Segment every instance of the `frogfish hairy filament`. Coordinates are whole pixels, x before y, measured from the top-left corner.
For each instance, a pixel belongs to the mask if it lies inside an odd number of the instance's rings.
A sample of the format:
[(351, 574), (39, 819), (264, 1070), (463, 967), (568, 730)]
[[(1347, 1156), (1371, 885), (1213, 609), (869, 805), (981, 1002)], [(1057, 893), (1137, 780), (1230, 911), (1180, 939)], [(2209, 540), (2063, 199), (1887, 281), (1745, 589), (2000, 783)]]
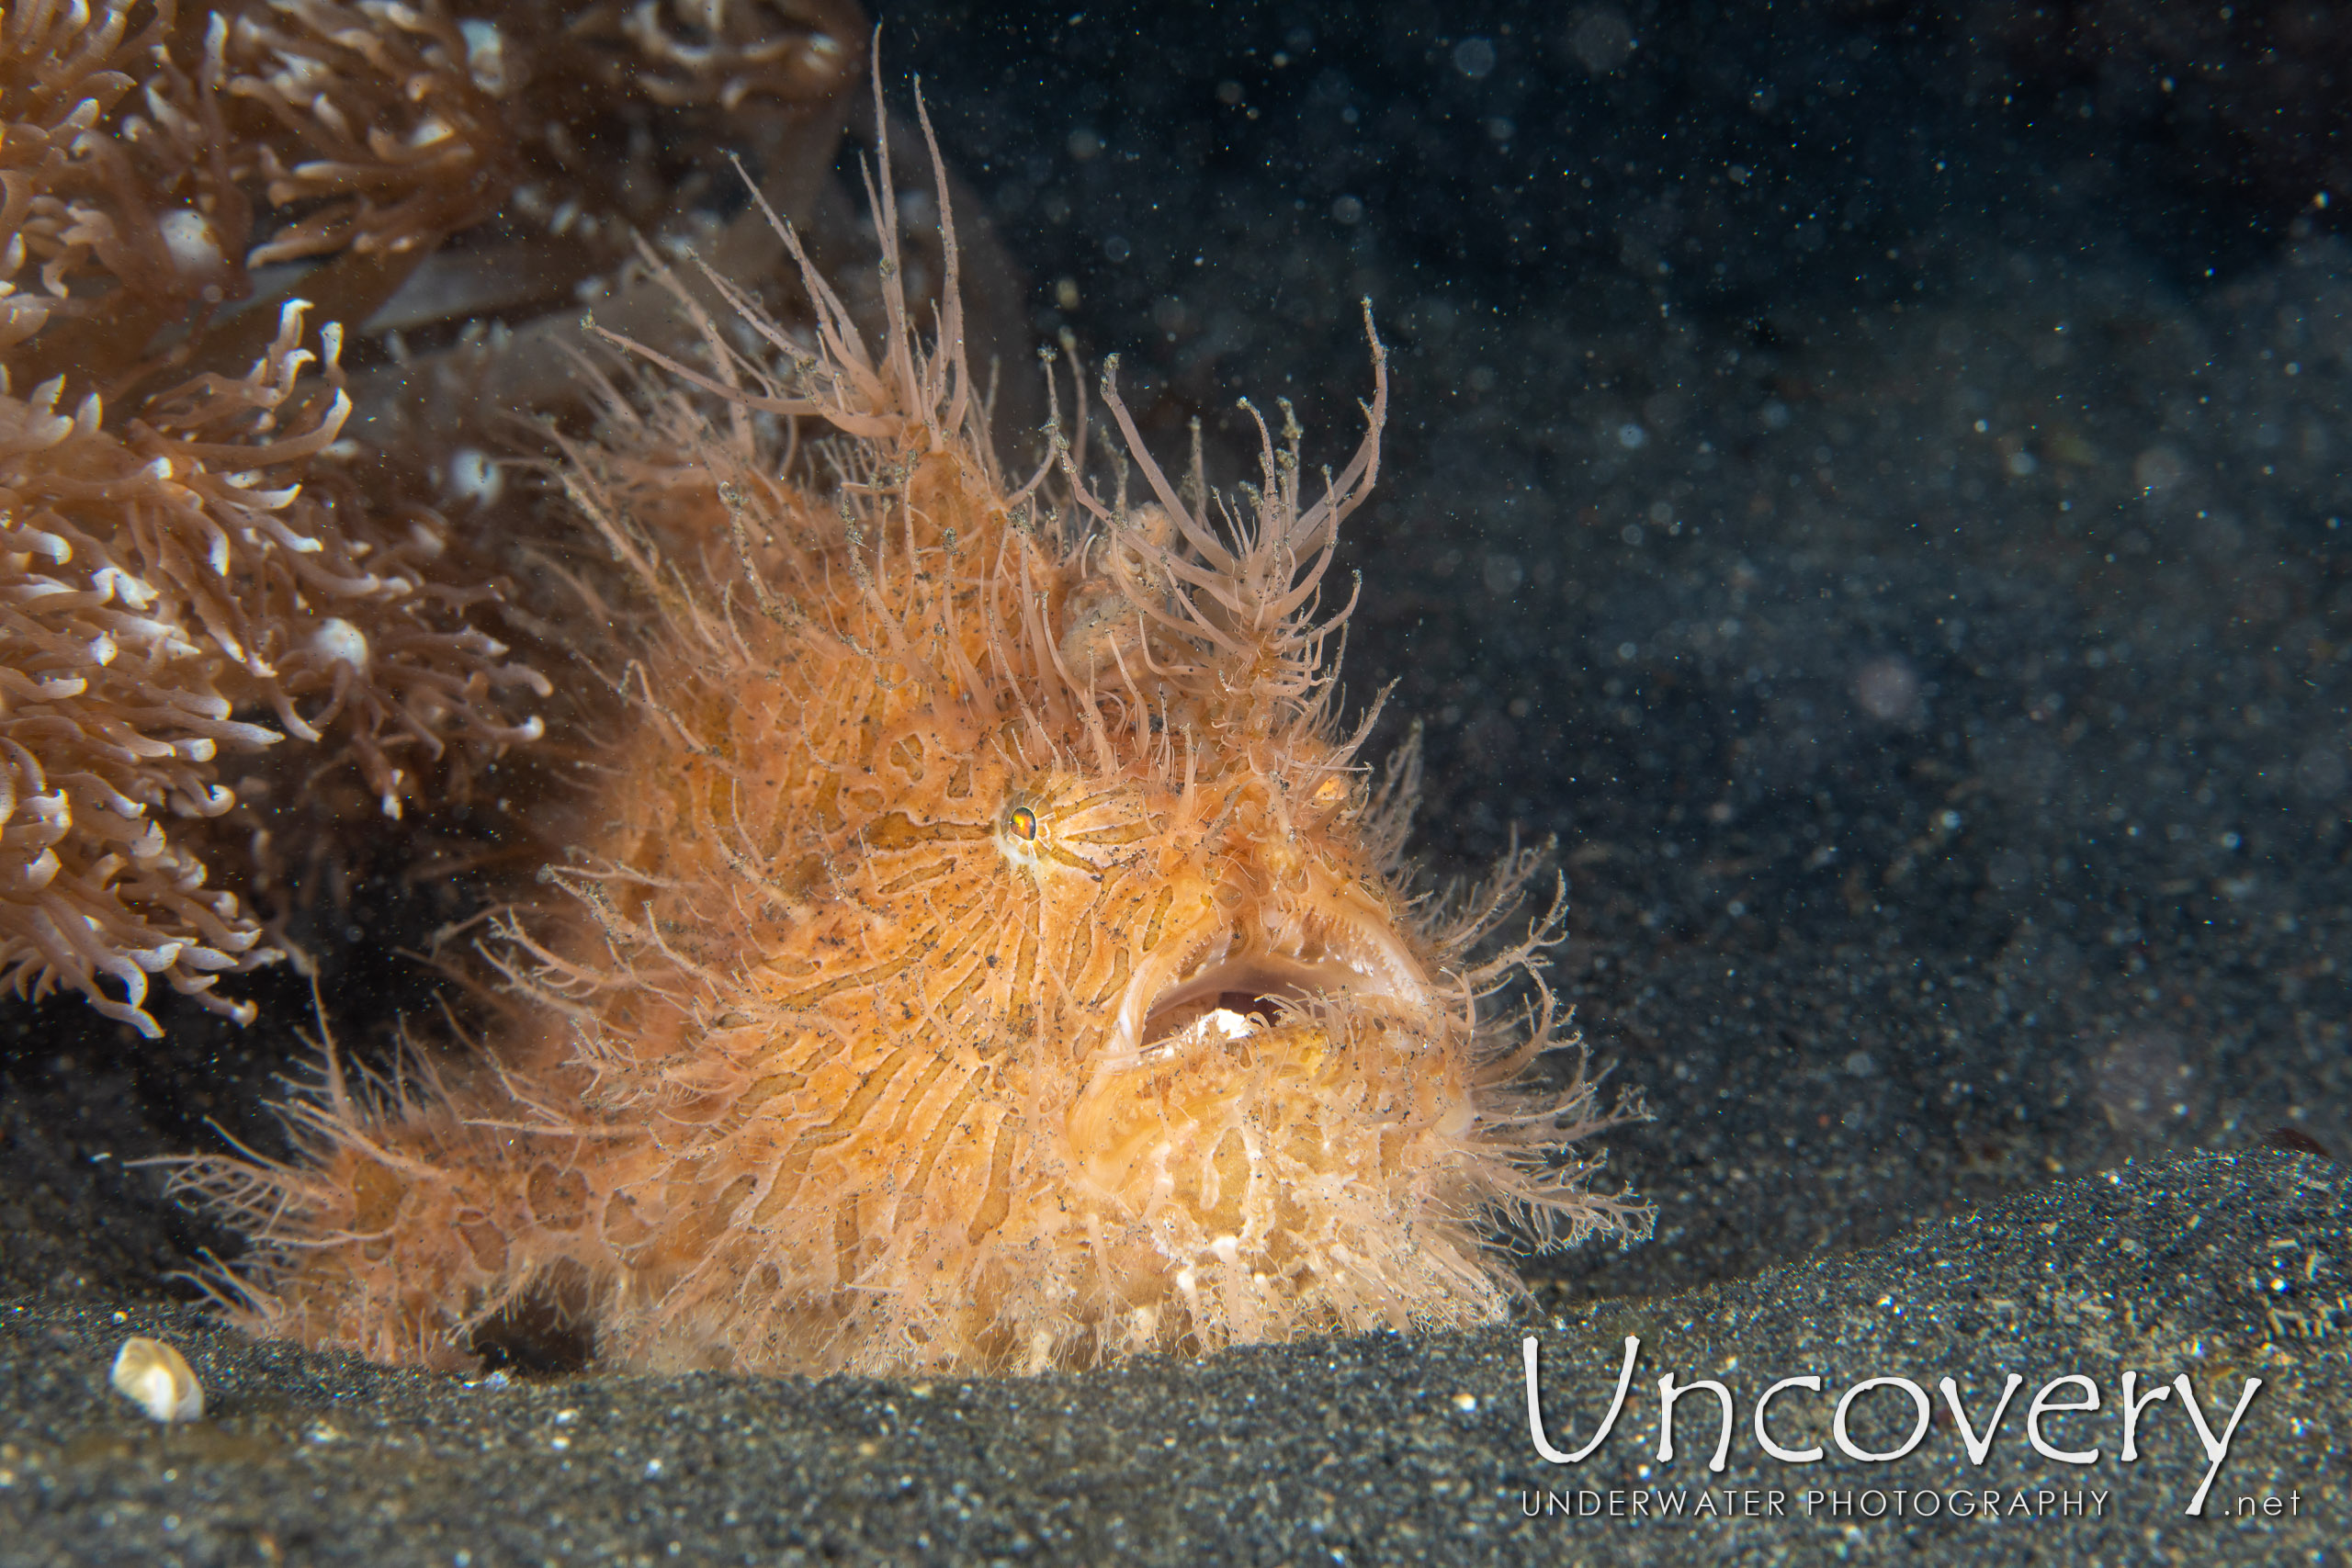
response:
[[(553, 910), (510, 920), (498, 960), (520, 1003), (472, 1063), (356, 1078), (329, 1054), (320, 1083), (291, 1106), (297, 1157), (192, 1159), (177, 1179), (241, 1222), (254, 1248), (214, 1286), (250, 1331), (396, 1362), (467, 1366), (505, 1323), (554, 1314), (611, 1367), (780, 1371), (1039, 1371), (1317, 1333), (1474, 1325), (1502, 1314), (1517, 1284), (1493, 1237), (1555, 1244), (1647, 1227), (1645, 1206), (1601, 1190), (1567, 1145), (1639, 1109), (1602, 1106), (1593, 1075), (1536, 1066), (1564, 1038), (1537, 973), (1558, 908), (1496, 943), (1538, 866), (1516, 853), (1480, 888), (1417, 897), (1401, 852), (1417, 784), (1411, 748), (1374, 780), (1358, 760), (1371, 720), (1340, 728), (1333, 637), (1347, 615), (1322, 595), (1339, 527), (1374, 481), (1388, 381), (1377, 334), (1364, 438), (1341, 469), (1308, 479), (1295, 423), (1260, 431), (1259, 479), (1222, 492), (1155, 464), (1106, 370), (1100, 400), (1125, 448), (1111, 494), (1086, 457), (1086, 391), (1025, 483), (999, 467), (962, 341), (952, 221), (941, 202), (949, 284), (928, 332), (910, 318), (890, 224), (880, 234), (886, 331), (873, 344), (794, 243), (817, 314), (812, 331), (786, 332), (718, 276), (676, 291), (703, 341), (694, 356), (635, 349), (642, 378), (565, 464), (570, 501), (649, 606), (616, 678), (630, 704)], [(874, 209), (898, 211), (886, 152)]]

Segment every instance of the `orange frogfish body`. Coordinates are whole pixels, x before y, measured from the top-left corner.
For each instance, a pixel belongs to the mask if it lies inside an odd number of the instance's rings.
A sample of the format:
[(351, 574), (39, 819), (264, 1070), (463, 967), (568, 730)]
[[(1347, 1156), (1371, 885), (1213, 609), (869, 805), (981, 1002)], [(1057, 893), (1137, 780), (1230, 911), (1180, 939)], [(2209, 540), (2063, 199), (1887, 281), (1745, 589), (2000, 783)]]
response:
[(553, 1313), (614, 1367), (791, 1372), (1045, 1370), (1317, 1333), (1481, 1324), (1504, 1312), (1516, 1280), (1481, 1237), (1507, 1216), (1541, 1242), (1645, 1226), (1645, 1208), (1598, 1190), (1566, 1145), (1614, 1120), (1583, 1071), (1522, 1082), (1555, 1035), (1546, 994), (1498, 1024), (1492, 997), (1538, 961), (1552, 919), (1490, 953), (1534, 858), (1456, 897), (1418, 897), (1400, 852), (1415, 790), (1410, 752), (1371, 780), (1335, 714), (1334, 610), (1320, 594), (1339, 526), (1374, 481), (1387, 383), (1378, 341), (1365, 438), (1338, 475), (1305, 476), (1295, 427), (1262, 434), (1260, 479), (1226, 494), (1164, 477), (1106, 378), (1102, 396), (1131, 465), (1107, 500), (1085, 463), (1086, 408), (1025, 484), (999, 468), (964, 355), (951, 272), (934, 333), (919, 335), (899, 294), (893, 238), (883, 235), (887, 335), (871, 346), (813, 271), (814, 333), (786, 333), (714, 276), (740, 320), (716, 321), (679, 290), (706, 343), (692, 363), (639, 349), (650, 378), (571, 459), (565, 483), (579, 513), (634, 578), (647, 625), (613, 673), (630, 706), (561, 883), (569, 910), (514, 921), (501, 958), (520, 1006), (473, 1066), (356, 1085), (336, 1066), (293, 1111), (302, 1153), (293, 1161), (194, 1160), (180, 1179), (243, 1218), (256, 1249), (219, 1288), (252, 1331), (393, 1361), (468, 1365), (500, 1324)]

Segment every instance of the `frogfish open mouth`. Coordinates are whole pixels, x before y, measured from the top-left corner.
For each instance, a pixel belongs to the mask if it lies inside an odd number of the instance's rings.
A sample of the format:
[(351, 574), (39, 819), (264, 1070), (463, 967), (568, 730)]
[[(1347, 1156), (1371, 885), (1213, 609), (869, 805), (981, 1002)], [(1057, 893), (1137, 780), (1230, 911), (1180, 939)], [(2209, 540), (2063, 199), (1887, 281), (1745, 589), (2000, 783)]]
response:
[[(1515, 852), (1483, 886), (1417, 895), (1402, 853), (1418, 773), (1410, 745), (1375, 778), (1358, 760), (1372, 717), (1340, 728), (1334, 637), (1348, 615), (1324, 593), (1339, 528), (1374, 483), (1387, 397), (1386, 360), (1365, 310), (1375, 379), (1363, 441), (1338, 473), (1307, 474), (1295, 422), (1260, 430), (1259, 476), (1227, 490), (1166, 477), (1105, 371), (1099, 394), (1123, 456), (1090, 463), (1085, 383), (1026, 479), (999, 467), (965, 349), (942, 181), (947, 288), (932, 321), (914, 321), (885, 223), (878, 344), (791, 243), (816, 309), (813, 330), (786, 331), (715, 274), (676, 290), (703, 346), (680, 357), (636, 345), (597, 439), (569, 447), (562, 484), (636, 597), (605, 661), (628, 706), (549, 908), (509, 919), (495, 954), (515, 1004), (471, 1056), (355, 1076), (329, 1052), (318, 1082), (289, 1104), (295, 1158), (194, 1157), (175, 1179), (228, 1212), (255, 1245), (212, 1286), (250, 1331), (398, 1362), (465, 1367), (520, 1320), (563, 1324), (605, 1366), (788, 1372), (1046, 1370), (1318, 1333), (1472, 1325), (1501, 1316), (1517, 1284), (1493, 1239), (1550, 1245), (1647, 1227), (1645, 1205), (1601, 1190), (1569, 1145), (1639, 1110), (1601, 1104), (1595, 1075), (1537, 1064), (1564, 1036), (1538, 973), (1559, 908), (1511, 927), (1540, 856)], [(876, 211), (898, 211), (887, 150), (874, 176)]]

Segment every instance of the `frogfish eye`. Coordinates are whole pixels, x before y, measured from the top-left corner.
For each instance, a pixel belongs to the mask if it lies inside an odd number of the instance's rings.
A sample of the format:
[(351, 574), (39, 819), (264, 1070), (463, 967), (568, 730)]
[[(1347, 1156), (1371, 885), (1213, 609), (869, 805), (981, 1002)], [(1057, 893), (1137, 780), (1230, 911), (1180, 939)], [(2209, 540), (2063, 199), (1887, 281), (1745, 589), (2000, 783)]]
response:
[(1015, 806), (1009, 810), (1005, 818), (1007, 829), (1013, 839), (1023, 843), (1034, 843), (1038, 837), (1039, 826), (1035, 811), (1027, 806)]

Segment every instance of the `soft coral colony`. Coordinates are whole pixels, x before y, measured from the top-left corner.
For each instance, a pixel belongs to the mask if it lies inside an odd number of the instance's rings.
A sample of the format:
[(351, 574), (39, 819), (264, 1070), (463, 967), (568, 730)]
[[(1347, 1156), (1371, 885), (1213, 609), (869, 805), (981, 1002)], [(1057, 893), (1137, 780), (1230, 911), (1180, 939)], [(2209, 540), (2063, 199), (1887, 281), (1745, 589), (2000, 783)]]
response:
[[(0, 968), (21, 995), (67, 988), (152, 1037), (151, 976), (243, 1019), (215, 982), (275, 956), (251, 910), (224, 882), (266, 858), (266, 829), (227, 830), (239, 787), (231, 759), (294, 742), (342, 761), (385, 812), (462, 790), (485, 760), (539, 734), (548, 682), (488, 631), (505, 584), (481, 543), (453, 532), (441, 503), (483, 473), (477, 455), (358, 443), (341, 357), (345, 331), (440, 276), (519, 306), (613, 265), (639, 225), (657, 232), (688, 197), (677, 148), (709, 152), (714, 116), (764, 130), (787, 167), (796, 129), (831, 143), (825, 108), (855, 65), (856, 13), (832, 3), (673, 17), (661, 8), (507, 6), (495, 25), (424, 6), (279, 0), (182, 13), (172, 3), (36, 3), (0, 11)], [(498, 221), (511, 205), (538, 215), (523, 234)]]
[[(212, 744), (336, 734), (383, 800), (461, 779), (466, 756), (528, 739), (506, 687), (541, 691), (466, 615), (506, 615), (605, 677), (596, 761), (561, 807), (556, 899), (509, 914), (489, 956), (505, 982), (476, 1051), (416, 1050), (394, 1075), (355, 1074), (335, 1057), (291, 1110), (296, 1155), (187, 1160), (181, 1184), (226, 1209), (256, 1246), (215, 1288), (254, 1332), (446, 1367), (553, 1324), (585, 1336), (607, 1365), (780, 1371), (1037, 1370), (1317, 1332), (1489, 1321), (1515, 1286), (1488, 1241), (1499, 1215), (1544, 1243), (1643, 1228), (1645, 1207), (1598, 1189), (1570, 1145), (1639, 1108), (1604, 1109), (1593, 1076), (1536, 1066), (1562, 1038), (1538, 972), (1558, 910), (1497, 942), (1538, 862), (1515, 854), (1483, 888), (1419, 895), (1402, 852), (1416, 784), (1410, 749), (1376, 782), (1359, 760), (1371, 723), (1340, 727), (1333, 652), (1349, 609), (1324, 599), (1339, 529), (1375, 479), (1387, 383), (1379, 344), (1363, 443), (1336, 474), (1309, 475), (1295, 424), (1257, 423), (1256, 481), (1217, 491), (1200, 463), (1171, 483), (1107, 377), (1101, 401), (1122, 451), (1093, 464), (1085, 382), (1027, 478), (1001, 468), (969, 352), (945, 189), (939, 194), (937, 305), (915, 297), (885, 134), (869, 196), (881, 256), (868, 312), (834, 290), (771, 207), (790, 136), (768, 148), (762, 192), (712, 254), (791, 254), (809, 321), (793, 329), (726, 265), (670, 268), (647, 252), (635, 286), (595, 312), (629, 355), (581, 361), (600, 411), (548, 431), (572, 546), (548, 536), (540, 586), (574, 607), (507, 602), (479, 540), (395, 484), (361, 501), (336, 479), (344, 414), (330, 333), (311, 351), (290, 299), (249, 373), (204, 368), (246, 324), (187, 284), (253, 238), (190, 188), (141, 209), (193, 328), (146, 341), (85, 418), (47, 413), (56, 440), (112, 441), (192, 497), (171, 532), (121, 502), (24, 567), (32, 606), (68, 594), (167, 626), (128, 667), (173, 672)], [(303, 289), (392, 315), (426, 266), (365, 225), (392, 207), (427, 213), (413, 250), (475, 219), (411, 164), (468, 169), (467, 193), (505, 188), (548, 208), (582, 140), (542, 105), (537, 153), (493, 147), (537, 38), (663, 56), (652, 7), (487, 31), (424, 9), (291, 4), (184, 36), (161, 13), (141, 60), (209, 62), (119, 86), (114, 135), (253, 105), (264, 195), (328, 163), (268, 139), (342, 137), (333, 190), (277, 196), (286, 244), (322, 246)], [(159, 971), (189, 987), (253, 956), (252, 929), (187, 866), (182, 889), (219, 927), (203, 955), (89, 828), (80, 789), (142, 832), (162, 811), (221, 808), (206, 746), (175, 749), (179, 775), (62, 764), (52, 726), (17, 747), (55, 800), (57, 868), (161, 928), (148, 946), (24, 962), (70, 983)], [(734, 113), (763, 79), (779, 103), (829, 103), (843, 34), (801, 20), (782, 52), (742, 42), (742, 74), (658, 106)], [(461, 294), (542, 274), (528, 234), (459, 242)], [(320, 82), (330, 45), (337, 76), (397, 79), (375, 102), (381, 134), (291, 96)], [(566, 195), (543, 221), (621, 234), (620, 196)], [(40, 701), (117, 699), (75, 669)], [(522, 334), (491, 346), (490, 378), (542, 347)], [(692, 7), (706, 43), (745, 9)], [(90, 727), (152, 744), (90, 700)], [(123, 266), (96, 299), (141, 299)], [(210, 414), (235, 438), (177, 435)], [(1529, 1008), (1498, 1017), (1521, 976)]]

